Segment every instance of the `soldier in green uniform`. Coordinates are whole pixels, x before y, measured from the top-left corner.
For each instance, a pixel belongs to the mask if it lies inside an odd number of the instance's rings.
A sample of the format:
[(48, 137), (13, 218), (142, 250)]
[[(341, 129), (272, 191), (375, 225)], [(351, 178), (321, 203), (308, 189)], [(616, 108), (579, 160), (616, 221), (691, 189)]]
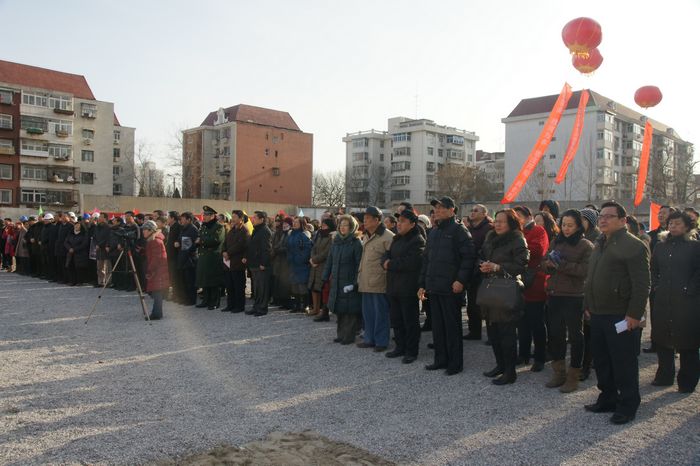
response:
[(224, 273), (222, 253), (225, 236), (225, 229), (217, 220), (217, 212), (209, 206), (203, 206), (203, 221), (199, 231), (199, 237), (196, 241), (199, 254), (196, 271), (196, 286), (203, 289), (203, 301), (195, 307), (202, 308), (206, 307), (210, 310), (218, 308), (220, 304), (220, 289), (224, 284)]

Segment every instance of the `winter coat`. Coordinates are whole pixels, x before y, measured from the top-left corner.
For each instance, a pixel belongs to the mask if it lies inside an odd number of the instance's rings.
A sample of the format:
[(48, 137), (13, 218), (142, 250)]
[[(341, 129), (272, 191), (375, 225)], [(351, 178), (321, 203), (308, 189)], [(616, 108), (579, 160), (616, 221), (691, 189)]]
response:
[(597, 226), (591, 228), (587, 231), (584, 233), (584, 237), (593, 244), (595, 245), (595, 244), (601, 233), (598, 227)]
[[(43, 228), (44, 224), (41, 222), (37, 222), (30, 226), (25, 237), (27, 240), (30, 255), (36, 255), (40, 254), (41, 247), (40, 246), (41, 235)], [(32, 239), (34, 240), (32, 243)]]
[(230, 263), (230, 270), (237, 271), (244, 271), (246, 266), (243, 262), (247, 255), (248, 245), (250, 238), (250, 234), (242, 224), (240, 228), (235, 226), (227, 233), (225, 243), (225, 250), (228, 255)]
[(287, 239), (287, 260), (290, 267), (290, 282), (294, 285), (307, 284), (309, 280), (310, 268), (309, 260), (311, 256), (312, 243), (308, 232), (300, 230), (292, 230)]
[(584, 290), (584, 309), (589, 310), (591, 314), (617, 315), (623, 314), (636, 319), (641, 319), (645, 311), (650, 289), (650, 269), (649, 250), (643, 242), (623, 228), (613, 233), (609, 239), (604, 235), (600, 236), (591, 255)]
[(384, 259), (389, 261), (387, 271), (387, 294), (393, 296), (406, 296), (417, 297), (417, 292), (419, 288), (418, 284), (422, 263), (423, 255), (425, 248), (425, 240), (421, 234), (420, 227), (416, 226), (405, 235), (395, 235), (393, 239), (389, 250)]
[(176, 261), (179, 253), (179, 249), (175, 247), (174, 243), (178, 242), (179, 243), (181, 239), (181, 233), (182, 229), (180, 224), (176, 222), (169, 226), (169, 231), (165, 243), (166, 251), (168, 258), (169, 262)]
[(8, 256), (14, 256), (15, 254), (17, 243), (18, 234), (18, 230), (12, 226), (13, 227), (7, 227), (3, 230), (2, 237), (4, 241), (4, 254)]
[(648, 236), (650, 237), (650, 242), (649, 244), (650, 250), (653, 254), (654, 249), (661, 239), (660, 236), (666, 232), (666, 229), (660, 226), (655, 229), (649, 232)]
[(199, 235), (197, 228), (192, 223), (181, 228), (180, 233), (178, 259), (177, 265), (178, 269), (185, 269), (196, 268), (197, 264), (197, 246), (195, 242)]
[(159, 231), (155, 231), (146, 241), (145, 255), (146, 257), (146, 291), (149, 292), (167, 290), (170, 285), (167, 255), (164, 243), (164, 235)]
[(274, 277), (274, 285), (272, 289), (272, 293), (274, 300), (287, 299), (291, 293), (290, 268), (287, 256), (287, 241), (291, 230), (284, 231), (280, 226), (273, 234), (272, 239), (272, 255), (271, 257), (272, 273)]
[(248, 253), (247, 262), (248, 268), (252, 270), (257, 269), (261, 266), (270, 267), (272, 248), (272, 232), (266, 224), (255, 225), (248, 246)]
[(224, 227), (215, 219), (208, 222), (203, 223), (199, 231), (199, 253), (196, 271), (196, 286), (201, 287), (220, 287), (224, 286), (224, 267), (222, 255), (225, 233)]
[[(481, 259), (500, 265), (500, 269), (495, 275), (501, 276), (510, 275), (513, 279), (518, 278), (525, 272), (529, 261), (529, 250), (524, 236), (520, 231), (514, 230), (499, 235), (493, 230), (487, 236), (481, 251)], [(513, 322), (519, 319), (521, 315), (521, 309), (500, 309), (481, 306), (483, 316), (489, 323), (500, 323)]]
[(358, 283), (360, 292), (365, 293), (386, 293), (386, 272), (383, 267), (382, 259), (389, 250), (394, 235), (391, 231), (387, 230), (384, 224), (381, 222), (372, 236), (366, 230), (362, 236), (363, 251), (359, 269)]
[(67, 254), (67, 250), (65, 246), (65, 241), (69, 234), (72, 234), (74, 226), (69, 222), (66, 223), (58, 223), (57, 230), (57, 236), (55, 244), (54, 255), (60, 257), (65, 257)]
[(419, 287), (425, 289), (428, 293), (445, 295), (453, 293), (452, 286), (454, 282), (459, 281), (466, 289), (473, 276), (476, 257), (472, 237), (466, 228), (453, 218), (441, 221), (429, 231), (419, 279)]
[(42, 254), (44, 254), (48, 257), (52, 257), (54, 253), (55, 243), (57, 239), (58, 227), (56, 223), (52, 222), (51, 223), (45, 224), (41, 232), (41, 236), (40, 240), (41, 244)]
[[(328, 306), (331, 311), (337, 314), (361, 314), (361, 297), (358, 291), (358, 270), (361, 262), (363, 250), (361, 241), (353, 233), (344, 239), (339, 233), (333, 241), (323, 272), (323, 281), (330, 280)], [(347, 293), (342, 290), (346, 285), (353, 285), (353, 290)]]
[(593, 244), (584, 238), (580, 231), (567, 238), (561, 232), (550, 245), (549, 253), (556, 251), (562, 260), (556, 268), (547, 268), (546, 273), (550, 274), (546, 284), (547, 296), (560, 296), (583, 297), (584, 284), (588, 268), (590, 256), (593, 250)]
[(546, 230), (542, 227), (532, 222), (525, 227), (523, 231), (530, 255), (528, 265), (529, 273), (535, 273), (534, 279), (530, 285), (524, 290), (523, 297), (526, 302), (541, 302), (546, 301), (545, 285), (547, 277), (546, 273), (540, 267), (542, 261), (549, 248), (549, 241)]
[(651, 267), (652, 290), (654, 291), (654, 343), (663, 348), (672, 348), (678, 350), (697, 350), (700, 345), (700, 242), (692, 239), (690, 234), (677, 237), (665, 233), (660, 235), (652, 256)]
[(27, 229), (16, 229), (17, 233), (15, 256), (21, 258), (25, 258), (29, 257), (29, 250), (26, 239)]
[(489, 231), (493, 230), (493, 222), (491, 218), (487, 217), (477, 225), (473, 226), (468, 226), (468, 229), (472, 237), (474, 244), (475, 250), (475, 254), (478, 256)]
[(334, 232), (328, 231), (328, 236), (323, 236), (320, 229), (316, 235), (311, 251), (311, 259), (317, 267), (311, 267), (309, 277), (308, 286), (312, 291), (321, 292), (323, 285), (323, 273), (326, 261), (330, 252), (334, 236)]
[[(66, 252), (66, 267), (72, 262), (74, 262), (76, 268), (86, 268), (89, 264), (89, 251), (90, 239), (84, 230), (77, 234), (73, 231), (71, 231), (64, 241), (64, 245)], [(71, 255), (70, 249), (75, 250)]]
[(97, 260), (105, 260), (109, 259), (109, 253), (106, 248), (111, 248), (110, 242), (111, 234), (111, 230), (110, 226), (106, 223), (98, 224), (94, 227), (94, 242), (97, 247), (96, 252), (96, 256)]

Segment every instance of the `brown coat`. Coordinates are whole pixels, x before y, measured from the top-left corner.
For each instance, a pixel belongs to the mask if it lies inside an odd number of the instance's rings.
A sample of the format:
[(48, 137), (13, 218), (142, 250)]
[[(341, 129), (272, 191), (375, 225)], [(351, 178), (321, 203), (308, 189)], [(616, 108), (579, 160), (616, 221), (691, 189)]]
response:
[(587, 273), (590, 256), (593, 250), (593, 244), (578, 233), (566, 238), (560, 233), (550, 245), (549, 252), (557, 251), (561, 257), (561, 261), (558, 267), (554, 268), (542, 266), (546, 273), (550, 275), (547, 281), (546, 290), (548, 296), (559, 296), (582, 297), (584, 292), (584, 285)]

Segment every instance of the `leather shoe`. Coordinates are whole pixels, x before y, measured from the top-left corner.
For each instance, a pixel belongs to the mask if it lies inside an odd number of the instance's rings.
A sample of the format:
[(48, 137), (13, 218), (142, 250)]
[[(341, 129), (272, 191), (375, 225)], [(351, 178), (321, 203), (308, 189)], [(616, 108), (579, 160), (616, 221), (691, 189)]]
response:
[(387, 347), (383, 346), (375, 346), (373, 351), (376, 352), (382, 352), (386, 351)]
[(384, 355), (388, 358), (394, 358), (399, 357), (404, 355), (404, 353), (396, 350), (388, 352)]
[(405, 364), (409, 364), (415, 362), (417, 358), (414, 356), (404, 356), (402, 359), (402, 363)]
[(256, 311), (253, 309), (249, 309), (251, 310), (246, 310), (244, 313), (247, 315), (252, 315), (256, 314)]
[(314, 318), (313, 321), (316, 322), (326, 322), (330, 321), (330, 318), (328, 314), (324, 314), (326, 315), (319, 315), (319, 316)]
[(678, 393), (682, 393), (684, 394), (688, 393), (692, 393), (696, 390), (693, 388), (687, 387), (683, 387), (679, 386), (678, 389)]
[(267, 312), (255, 312), (253, 315), (253, 316), (258, 317), (267, 315)]
[(508, 375), (504, 373), (499, 377), (495, 379), (491, 380), (494, 385), (502, 385), (511, 384), (515, 382), (516, 378), (515, 374), (510, 374)]
[(597, 402), (592, 404), (584, 405), (584, 409), (590, 412), (595, 413), (600, 413), (615, 412), (616, 406), (614, 405), (605, 405)]
[(245, 311), (242, 309), (234, 309), (236, 308), (232, 309), (228, 312), (235, 313), (240, 313)]
[(669, 381), (666, 381), (655, 379), (651, 382), (652, 387), (653, 386), (658, 386), (662, 387), (671, 386), (675, 383), (674, 382), (673, 380)]
[(541, 372), (544, 368), (544, 364), (543, 362), (535, 361), (532, 366), (531, 365), (530, 371), (535, 372)]
[(342, 338), (338, 337), (339, 338), (336, 338), (332, 341), (335, 343), (339, 343), (343, 341)]
[(459, 373), (462, 372), (462, 369), (446, 369), (445, 374), (448, 376), (454, 375)]
[(618, 425), (625, 424), (633, 420), (634, 420), (635, 416), (633, 415), (627, 415), (622, 413), (616, 412), (615, 412), (610, 419), (610, 422)]
[(481, 340), (481, 335), (477, 335), (469, 333), (461, 338), (464, 340), (477, 340), (477, 341)]
[(196, 304), (195, 307), (198, 308), (203, 308), (208, 307), (208, 304), (204, 302), (198, 304)]
[(431, 371), (443, 369), (447, 368), (446, 367), (442, 365), (434, 364), (430, 364), (425, 366), (425, 369)]
[(427, 346), (428, 349), (434, 349), (434, 343), (428, 343)]
[(371, 348), (375, 347), (375, 344), (363, 342), (361, 342), (356, 345), (359, 348)]
[(649, 354), (651, 353), (655, 353), (657, 352), (655, 348), (652, 345), (651, 347), (642, 349), (643, 353)]
[(487, 377), (495, 377), (503, 374), (503, 369), (497, 366), (498, 367), (493, 368), (492, 370), (483, 372), (483, 375)]
[(354, 339), (349, 339), (351, 340), (343, 340), (339, 343), (342, 345), (349, 345), (354, 343)]

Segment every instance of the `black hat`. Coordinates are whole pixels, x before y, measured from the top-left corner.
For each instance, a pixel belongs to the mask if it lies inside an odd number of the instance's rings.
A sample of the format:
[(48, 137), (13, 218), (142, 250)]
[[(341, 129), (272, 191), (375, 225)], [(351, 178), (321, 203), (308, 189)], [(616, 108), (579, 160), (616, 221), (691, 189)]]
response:
[(217, 213), (218, 212), (209, 206), (205, 205), (204, 207), (203, 205), (203, 213), (206, 215), (216, 215)]
[(365, 211), (364, 214), (366, 215), (370, 215), (375, 217), (381, 219), (383, 215), (382, 211), (377, 207), (375, 206), (368, 206)]
[(405, 209), (399, 215), (399, 217), (402, 217), (407, 219), (411, 222), (416, 224), (418, 220), (418, 216), (411, 210)]
[(429, 203), (434, 207), (438, 204), (439, 204), (446, 208), (455, 208), (456, 206), (454, 201), (451, 197), (445, 196), (439, 199), (434, 199)]

